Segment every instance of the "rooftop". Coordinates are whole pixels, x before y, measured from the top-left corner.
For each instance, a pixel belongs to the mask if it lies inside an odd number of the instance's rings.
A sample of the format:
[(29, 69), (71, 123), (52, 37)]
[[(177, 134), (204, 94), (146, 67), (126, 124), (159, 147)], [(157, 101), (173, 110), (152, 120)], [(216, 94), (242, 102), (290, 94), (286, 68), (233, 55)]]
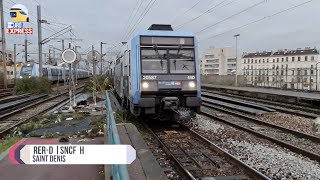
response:
[(271, 52), (265, 52), (267, 51), (261, 52), (251, 53), (247, 53), (242, 56), (244, 58), (251, 58), (262, 57), (279, 56), (287, 56), (304, 55), (319, 55), (319, 51), (315, 48), (305, 48), (305, 49), (287, 50), (279, 50), (275, 52), (269, 51)]

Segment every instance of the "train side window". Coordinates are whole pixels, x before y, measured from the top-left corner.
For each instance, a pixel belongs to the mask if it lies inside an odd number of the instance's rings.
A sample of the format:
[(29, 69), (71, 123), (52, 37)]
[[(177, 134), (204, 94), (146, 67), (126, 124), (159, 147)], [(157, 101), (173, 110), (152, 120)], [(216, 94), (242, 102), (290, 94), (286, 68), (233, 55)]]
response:
[(43, 68), (43, 75), (44, 77), (48, 77), (48, 72), (46, 68)]

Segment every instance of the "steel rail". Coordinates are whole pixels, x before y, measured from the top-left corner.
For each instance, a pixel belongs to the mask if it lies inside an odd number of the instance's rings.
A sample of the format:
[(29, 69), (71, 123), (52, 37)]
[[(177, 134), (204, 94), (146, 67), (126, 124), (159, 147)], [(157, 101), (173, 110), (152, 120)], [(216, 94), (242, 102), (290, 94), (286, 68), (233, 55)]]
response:
[[(256, 179), (271, 179), (266, 176), (260, 172), (244, 163), (244, 162), (238, 159), (234, 156), (226, 151), (219, 147), (215, 144), (196, 132), (179, 123), (175, 122), (180, 127), (194, 137), (196, 137), (206, 144), (212, 149), (220, 155), (226, 157), (229, 161), (234, 163), (236, 165), (242, 169), (251, 176), (255, 178)], [(175, 156), (169, 149), (167, 146), (150, 127), (150, 126), (143, 122), (142, 123), (144, 126), (149, 132), (160, 144), (167, 155), (174, 161), (177, 166), (179, 172), (183, 174), (186, 178), (191, 179), (199, 179), (193, 175), (190, 171), (183, 166)]]

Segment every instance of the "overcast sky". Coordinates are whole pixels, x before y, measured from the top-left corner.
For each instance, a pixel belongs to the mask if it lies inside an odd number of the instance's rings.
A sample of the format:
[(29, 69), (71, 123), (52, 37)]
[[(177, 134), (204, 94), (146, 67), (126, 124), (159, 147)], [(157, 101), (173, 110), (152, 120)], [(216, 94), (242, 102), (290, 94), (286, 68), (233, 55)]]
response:
[[(235, 39), (232, 35), (241, 34), (239, 38), (239, 52), (243, 51), (248, 52), (266, 50), (276, 50), (280, 48), (299, 48), (319, 46), (320, 42), (320, 25), (319, 21), (320, 13), (320, 0), (314, 0), (302, 6), (281, 14), (272, 17), (239, 29), (232, 30), (232, 29), (271, 15), (310, 0), (201, 0), (195, 7), (190, 10), (199, 0), (157, 0), (138, 26), (135, 31), (145, 30), (152, 24), (157, 23), (172, 24), (174, 29), (196, 33), (199, 41), (200, 50), (213, 46), (216, 47), (235, 46)], [(136, 24), (139, 18), (151, 0), (35, 0), (5, 0), (5, 9), (6, 23), (11, 21), (8, 14), (10, 7), (17, 3), (23, 4), (28, 8), (30, 16), (31, 23), (26, 23), (25, 26), (33, 27), (34, 31), (33, 35), (28, 36), (32, 45), (30, 45), (29, 52), (37, 52), (36, 6), (39, 2), (42, 7), (42, 12), (43, 18), (51, 22), (51, 25), (44, 25), (43, 34), (43, 39), (64, 27), (68, 24), (72, 25), (76, 37), (85, 40), (76, 43), (82, 47), (81, 50), (85, 51), (93, 44), (97, 50), (101, 41), (118, 45), (122, 41), (128, 41), (131, 34), (129, 30)], [(14, 43), (23, 43), (24, 35), (6, 35), (9, 49), (12, 49)], [(242, 11), (248, 9), (246, 11), (220, 23), (224, 19)], [(60, 48), (62, 44), (55, 42), (51, 42), (45, 46), (50, 44)], [(216, 24), (216, 25), (200, 33), (197, 33), (204, 28)], [(71, 33), (67, 33), (64, 37), (75, 37)], [(210, 13), (202, 14), (210, 9)], [(141, 3), (141, 6), (138, 12), (136, 11)], [(106, 51), (109, 46), (105, 46), (104, 50)]]

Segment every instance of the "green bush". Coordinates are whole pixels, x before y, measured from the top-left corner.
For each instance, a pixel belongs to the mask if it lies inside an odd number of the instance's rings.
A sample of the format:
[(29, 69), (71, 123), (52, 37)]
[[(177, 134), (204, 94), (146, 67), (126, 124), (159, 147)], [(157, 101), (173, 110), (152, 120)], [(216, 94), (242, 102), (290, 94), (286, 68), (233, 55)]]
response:
[(22, 94), (26, 93), (37, 94), (50, 94), (52, 90), (51, 91), (52, 82), (45, 78), (24, 78), (22, 79), (17, 79), (16, 85), (15, 88), (15, 94)]
[(99, 94), (104, 94), (106, 90), (109, 90), (111, 88), (109, 80), (106, 76), (97, 76), (95, 79), (93, 76), (90, 80), (90, 81), (87, 82), (85, 91), (90, 92), (94, 91), (95, 92)]

